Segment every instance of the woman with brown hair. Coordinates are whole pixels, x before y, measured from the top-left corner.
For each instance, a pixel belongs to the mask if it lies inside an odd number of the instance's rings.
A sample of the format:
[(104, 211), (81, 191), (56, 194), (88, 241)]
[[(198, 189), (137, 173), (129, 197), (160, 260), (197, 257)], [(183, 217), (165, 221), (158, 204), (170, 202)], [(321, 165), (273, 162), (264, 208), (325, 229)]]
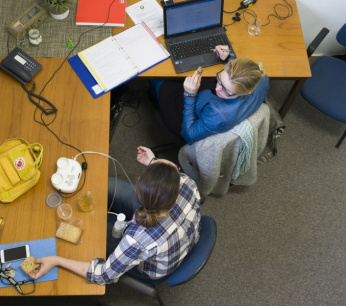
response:
[[(31, 278), (36, 279), (47, 273), (53, 267), (60, 266), (88, 279), (88, 281), (103, 284), (117, 282), (120, 276), (125, 273), (129, 273), (138, 277), (157, 279), (161, 278), (173, 272), (179, 265), (199, 239), (200, 227), (200, 197), (195, 182), (179, 171), (176, 165), (168, 160), (156, 159), (152, 151), (145, 147), (139, 146), (137, 150), (137, 160), (147, 167), (143, 174), (139, 177), (134, 190), (130, 183), (117, 179), (114, 205), (111, 209), (117, 213), (123, 213), (129, 218), (134, 217), (127, 224), (120, 241), (108, 237), (107, 246), (108, 260), (97, 258), (89, 262), (85, 262), (53, 256), (37, 259), (36, 262), (40, 264), (40, 269), (30, 273)], [(111, 203), (114, 192), (115, 178), (109, 180), (109, 192), (108, 199)]]

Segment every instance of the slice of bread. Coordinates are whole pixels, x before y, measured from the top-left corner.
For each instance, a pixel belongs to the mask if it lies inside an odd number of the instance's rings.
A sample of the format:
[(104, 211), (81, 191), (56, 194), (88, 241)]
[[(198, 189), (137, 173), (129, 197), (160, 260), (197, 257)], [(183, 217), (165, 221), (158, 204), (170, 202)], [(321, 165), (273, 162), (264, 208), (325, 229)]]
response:
[(28, 257), (27, 257), (21, 265), (20, 263), (20, 266), (26, 274), (28, 274), (34, 270), (40, 267), (40, 264), (36, 264), (35, 262), (35, 258), (32, 256)]
[(82, 229), (71, 224), (67, 222), (62, 221), (59, 226), (56, 233), (56, 237), (76, 244), (78, 243), (82, 234)]

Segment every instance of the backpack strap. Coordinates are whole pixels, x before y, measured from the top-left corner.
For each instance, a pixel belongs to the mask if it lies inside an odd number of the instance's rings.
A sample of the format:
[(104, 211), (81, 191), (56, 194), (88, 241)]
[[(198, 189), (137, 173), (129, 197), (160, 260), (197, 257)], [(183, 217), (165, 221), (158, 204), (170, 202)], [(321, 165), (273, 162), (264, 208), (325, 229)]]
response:
[(270, 112), (270, 117), (269, 132), (267, 144), (264, 150), (262, 155), (257, 159), (259, 165), (269, 161), (277, 155), (277, 140), (281, 135), (286, 127), (284, 123), (273, 98), (268, 95), (263, 102), (268, 105)]

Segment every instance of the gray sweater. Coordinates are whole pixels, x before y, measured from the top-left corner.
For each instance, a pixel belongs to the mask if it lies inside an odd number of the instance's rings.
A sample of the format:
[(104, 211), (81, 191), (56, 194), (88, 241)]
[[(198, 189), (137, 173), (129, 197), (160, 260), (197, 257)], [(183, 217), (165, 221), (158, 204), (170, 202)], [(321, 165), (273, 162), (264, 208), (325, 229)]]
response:
[(239, 175), (236, 180), (232, 180), (232, 174), (235, 168), (243, 143), (240, 137), (231, 130), (227, 132), (213, 135), (196, 142), (191, 145), (186, 145), (181, 148), (178, 155), (180, 164), (185, 173), (195, 181), (201, 194), (205, 196), (212, 194), (216, 196), (224, 196), (228, 191), (230, 184), (239, 185), (251, 185), (255, 183), (257, 179), (257, 158), (263, 150), (267, 142), (269, 127), (270, 112), (267, 104), (262, 104), (258, 110), (247, 119), (251, 124), (253, 128), (253, 148), (250, 157), (250, 165), (249, 169), (245, 174)]

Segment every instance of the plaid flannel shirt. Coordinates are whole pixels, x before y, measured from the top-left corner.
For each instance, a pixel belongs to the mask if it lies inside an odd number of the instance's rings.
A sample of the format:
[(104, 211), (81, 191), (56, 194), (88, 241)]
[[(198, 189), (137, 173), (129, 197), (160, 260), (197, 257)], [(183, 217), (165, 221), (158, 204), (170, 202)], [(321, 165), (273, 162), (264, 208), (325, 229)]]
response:
[(135, 267), (151, 279), (156, 279), (161, 278), (171, 273), (179, 266), (183, 259), (197, 242), (199, 238), (200, 230), (200, 196), (194, 181), (184, 174), (180, 174), (180, 185), (179, 194), (176, 203), (170, 210), (170, 216), (163, 219), (154, 227), (149, 228), (136, 224), (134, 218), (129, 222), (122, 239), (118, 246), (106, 261), (99, 258), (94, 259), (91, 263), (87, 272), (87, 279), (91, 282), (102, 284), (117, 282), (120, 276)]

